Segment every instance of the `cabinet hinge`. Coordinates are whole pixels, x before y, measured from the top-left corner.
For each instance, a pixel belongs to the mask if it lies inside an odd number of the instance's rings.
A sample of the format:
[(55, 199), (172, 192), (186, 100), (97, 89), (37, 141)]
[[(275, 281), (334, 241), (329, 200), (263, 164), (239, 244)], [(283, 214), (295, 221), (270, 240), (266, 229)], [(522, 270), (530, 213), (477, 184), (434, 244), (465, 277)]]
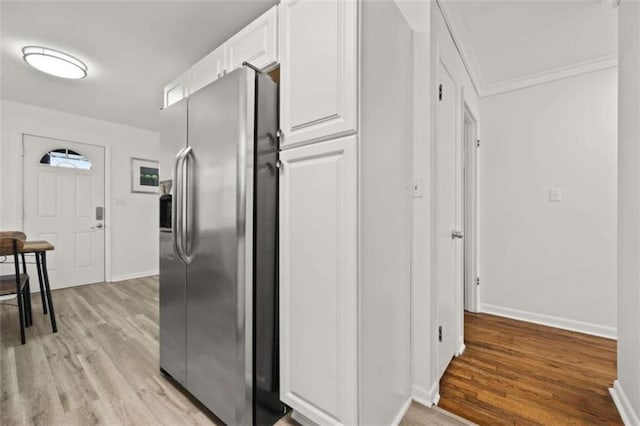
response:
[(480, 277), (477, 277), (476, 280), (476, 285), (479, 286), (480, 284)]
[(438, 328), (438, 338), (439, 342), (442, 342), (443, 340), (443, 328), (444, 327), (440, 326)]
[(480, 139), (478, 139), (477, 142), (477, 147), (480, 147)]
[(443, 97), (443, 87), (441, 83), (439, 86), (439, 96), (438, 94), (439, 101), (442, 101)]

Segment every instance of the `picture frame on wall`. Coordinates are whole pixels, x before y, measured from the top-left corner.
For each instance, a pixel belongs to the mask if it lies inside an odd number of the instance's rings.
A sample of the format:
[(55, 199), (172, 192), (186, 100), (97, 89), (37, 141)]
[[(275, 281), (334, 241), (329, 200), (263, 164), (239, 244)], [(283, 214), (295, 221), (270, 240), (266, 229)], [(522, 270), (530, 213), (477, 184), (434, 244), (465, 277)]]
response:
[(159, 190), (159, 161), (137, 158), (131, 158), (132, 188), (131, 193), (150, 193), (157, 194)]

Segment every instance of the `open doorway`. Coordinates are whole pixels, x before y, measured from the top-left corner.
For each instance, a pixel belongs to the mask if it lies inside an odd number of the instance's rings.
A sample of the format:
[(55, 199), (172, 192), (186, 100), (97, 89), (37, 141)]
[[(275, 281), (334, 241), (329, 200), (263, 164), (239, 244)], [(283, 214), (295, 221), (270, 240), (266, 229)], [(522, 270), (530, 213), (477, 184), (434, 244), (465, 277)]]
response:
[[(451, 143), (460, 144), (462, 221), (463, 280), (451, 282), (456, 286), (455, 313), (461, 348), (438, 379), (440, 406), (481, 424), (508, 422), (579, 423), (620, 422), (608, 391), (615, 378), (616, 346), (616, 309), (617, 79), (616, 10), (606, 2), (437, 2), (432, 10), (433, 74), (437, 85), (443, 80), (437, 70), (442, 57), (456, 73), (457, 96), (455, 130), (458, 134)], [(446, 221), (437, 216), (443, 188), (436, 173), (434, 196), (434, 250), (449, 249), (444, 243), (456, 220)], [(434, 169), (455, 168), (441, 150), (446, 134), (439, 126), (447, 125), (439, 111), (446, 106), (438, 97), (436, 92)], [(450, 267), (434, 256), (434, 284), (439, 304), (448, 293), (439, 270)], [(540, 21), (552, 38), (538, 36)], [(434, 370), (441, 372), (445, 360), (439, 357)], [(589, 377), (588, 383), (575, 383), (575, 378)], [(445, 349), (434, 337), (434, 346)], [(592, 36), (597, 27), (597, 44)], [(562, 402), (553, 396), (562, 393)]]

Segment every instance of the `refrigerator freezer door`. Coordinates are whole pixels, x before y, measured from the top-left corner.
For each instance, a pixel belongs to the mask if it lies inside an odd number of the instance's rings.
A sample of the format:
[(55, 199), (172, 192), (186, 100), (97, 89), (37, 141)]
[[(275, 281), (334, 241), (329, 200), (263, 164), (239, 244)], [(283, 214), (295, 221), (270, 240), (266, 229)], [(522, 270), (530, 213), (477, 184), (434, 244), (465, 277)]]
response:
[(278, 97), (277, 85), (266, 75), (258, 75), (256, 81), (256, 138), (255, 197), (254, 235), (255, 247), (254, 259), (255, 265), (254, 290), (254, 385), (255, 425), (273, 425), (283, 415), (284, 407), (279, 398), (279, 380), (277, 290), (278, 275), (277, 268), (277, 199), (278, 177), (277, 161), (278, 157), (278, 144), (276, 134), (278, 127)]
[(226, 424), (248, 424), (252, 423), (252, 312), (252, 256), (253, 172), (254, 72), (247, 69), (238, 69), (192, 95), (189, 101), (189, 145), (192, 149), (188, 165), (187, 253), (192, 259), (187, 269), (187, 378), (188, 390)]
[[(160, 367), (182, 385), (186, 386), (186, 267), (180, 260), (174, 250), (173, 239), (175, 230), (167, 223), (160, 231), (159, 291), (160, 301)], [(161, 150), (163, 157), (161, 161), (161, 173), (171, 179), (172, 164), (177, 153), (186, 147), (187, 139), (187, 101), (183, 100), (161, 111)]]

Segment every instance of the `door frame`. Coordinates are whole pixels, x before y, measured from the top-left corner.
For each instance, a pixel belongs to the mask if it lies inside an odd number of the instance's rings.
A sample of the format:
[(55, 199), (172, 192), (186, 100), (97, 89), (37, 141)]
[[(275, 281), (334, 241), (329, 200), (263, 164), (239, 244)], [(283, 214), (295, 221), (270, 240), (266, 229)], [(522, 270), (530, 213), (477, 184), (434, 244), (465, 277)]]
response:
[(70, 143), (90, 146), (102, 148), (104, 153), (104, 204), (106, 212), (104, 222), (104, 278), (104, 282), (111, 282), (112, 277), (111, 272), (112, 261), (111, 254), (111, 241), (112, 237), (111, 228), (111, 218), (113, 210), (111, 204), (111, 147), (106, 144), (101, 144), (81, 142), (73, 140), (22, 132), (21, 137), (21, 150), (22, 160), (20, 165), (21, 171), (20, 176), (21, 180), (20, 184), (21, 188), (20, 197), (21, 201), (20, 206), (20, 214), (21, 228), (24, 229), (25, 225), (25, 180), (24, 176), (25, 172), (25, 137), (34, 137), (58, 141), (62, 143)]
[(464, 172), (463, 185), (463, 211), (464, 243), (463, 254), (464, 282), (463, 301), (463, 316), (465, 310), (475, 313), (479, 312), (479, 285), (478, 262), (478, 212), (479, 140), (478, 120), (468, 104), (463, 91), (462, 132), (463, 156), (463, 168)]

